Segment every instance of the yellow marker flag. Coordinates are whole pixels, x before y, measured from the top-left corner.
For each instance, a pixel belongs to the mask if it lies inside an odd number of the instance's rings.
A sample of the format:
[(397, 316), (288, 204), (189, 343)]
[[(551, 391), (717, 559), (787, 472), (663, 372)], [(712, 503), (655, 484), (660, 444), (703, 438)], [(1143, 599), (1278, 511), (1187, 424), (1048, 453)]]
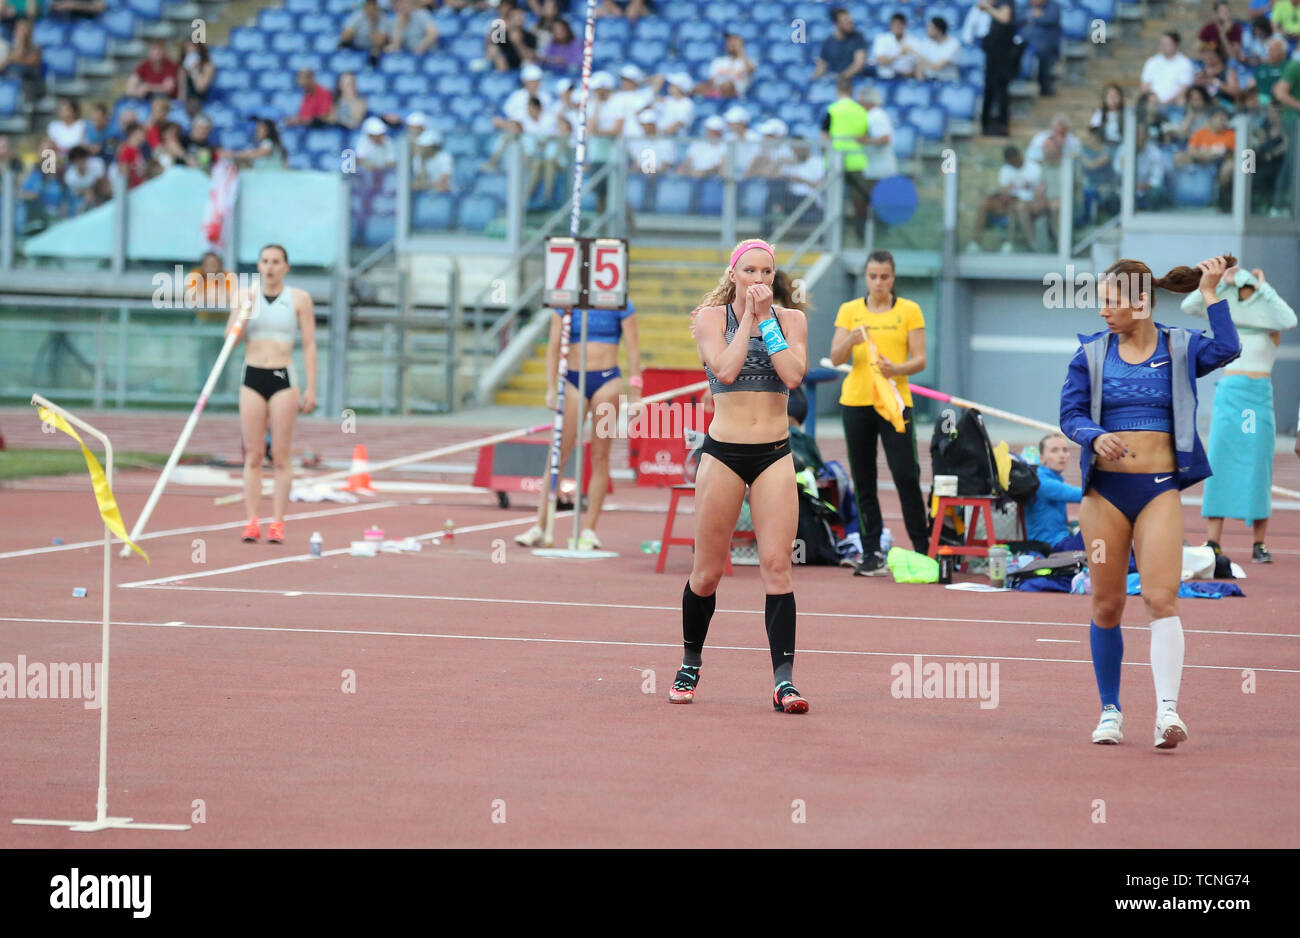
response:
[(47, 423), (67, 434), (79, 443), (86, 461), (92, 480), (94, 492), (101, 516), (111, 532), (143, 557), (149, 563), (149, 556), (131, 540), (124, 527), (118, 506), (113, 495), (104, 471), (93, 454), (86, 446), (77, 433), (62, 416), (44, 407), (39, 407), (38, 414), (43, 423)]
[(878, 363), (882, 357), (869, 335), (867, 341), (870, 353), (869, 367), (872, 371), (872, 379), (875, 402), (873, 407), (881, 417), (888, 421), (899, 434), (904, 433), (906, 429), (903, 413), (905, 405), (900, 392), (894, 379), (885, 377), (879, 370)]

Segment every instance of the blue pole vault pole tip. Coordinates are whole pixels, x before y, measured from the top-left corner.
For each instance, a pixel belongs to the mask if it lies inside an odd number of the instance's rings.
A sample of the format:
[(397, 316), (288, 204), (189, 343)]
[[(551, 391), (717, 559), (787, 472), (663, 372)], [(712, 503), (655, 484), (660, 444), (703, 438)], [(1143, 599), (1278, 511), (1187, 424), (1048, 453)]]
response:
[(87, 595), (87, 589), (84, 587), (78, 587), (73, 589), (73, 598), (85, 598)]
[(871, 192), (871, 204), (876, 216), (882, 221), (891, 225), (901, 225), (910, 220), (915, 213), (918, 205), (918, 194), (914, 183), (908, 177), (897, 175), (884, 178), (878, 182)]

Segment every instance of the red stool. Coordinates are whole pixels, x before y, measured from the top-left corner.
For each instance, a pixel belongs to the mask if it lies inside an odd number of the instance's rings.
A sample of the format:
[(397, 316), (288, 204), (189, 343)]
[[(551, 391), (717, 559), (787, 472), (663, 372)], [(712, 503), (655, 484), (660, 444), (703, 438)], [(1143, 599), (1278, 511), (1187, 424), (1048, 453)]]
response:
[[(673, 537), (673, 529), (679, 500), (683, 497), (695, 497), (695, 485), (690, 483), (671, 485), (670, 501), (657, 562), (656, 570), (659, 574), (664, 572), (669, 547), (674, 545), (687, 546), (694, 546), (695, 541), (693, 537)], [(754, 531), (734, 531), (732, 539), (757, 540)], [(734, 573), (728, 549), (724, 573), (728, 575)]]
[[(989, 549), (999, 543), (994, 533), (993, 515), (995, 496), (964, 496), (958, 497), (938, 496), (938, 504), (928, 549), (928, 556), (936, 557), (947, 507), (969, 507), (974, 508), (966, 527), (966, 539), (963, 545), (950, 547), (953, 554), (987, 557)], [(975, 532), (981, 509), (984, 513), (985, 535), (983, 539), (976, 538)], [(1017, 512), (1022, 540), (1025, 536), (1025, 518), (1021, 506), (1017, 502)]]

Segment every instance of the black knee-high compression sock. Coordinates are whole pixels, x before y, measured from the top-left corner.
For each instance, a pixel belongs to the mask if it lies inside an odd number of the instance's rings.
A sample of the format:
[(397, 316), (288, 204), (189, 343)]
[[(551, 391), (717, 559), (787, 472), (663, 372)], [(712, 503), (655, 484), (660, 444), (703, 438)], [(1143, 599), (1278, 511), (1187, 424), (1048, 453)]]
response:
[(701, 657), (710, 621), (716, 606), (716, 593), (702, 598), (692, 591), (689, 579), (683, 592), (682, 611), (684, 648), (683, 665), (699, 667), (702, 661)]
[(794, 592), (783, 594), (766, 594), (765, 617), (775, 684), (792, 680), (793, 657), (795, 651), (796, 609)]

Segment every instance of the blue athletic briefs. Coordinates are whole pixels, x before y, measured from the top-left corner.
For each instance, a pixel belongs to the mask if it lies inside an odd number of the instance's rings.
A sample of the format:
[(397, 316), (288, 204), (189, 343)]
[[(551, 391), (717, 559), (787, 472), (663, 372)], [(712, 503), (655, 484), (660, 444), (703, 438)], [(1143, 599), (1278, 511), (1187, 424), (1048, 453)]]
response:
[(1159, 332), (1155, 353), (1145, 362), (1131, 364), (1120, 359), (1118, 337), (1110, 342), (1103, 368), (1103, 392), (1100, 426), (1108, 432), (1145, 430), (1172, 433), (1172, 403), (1171, 358), (1165, 333)]

